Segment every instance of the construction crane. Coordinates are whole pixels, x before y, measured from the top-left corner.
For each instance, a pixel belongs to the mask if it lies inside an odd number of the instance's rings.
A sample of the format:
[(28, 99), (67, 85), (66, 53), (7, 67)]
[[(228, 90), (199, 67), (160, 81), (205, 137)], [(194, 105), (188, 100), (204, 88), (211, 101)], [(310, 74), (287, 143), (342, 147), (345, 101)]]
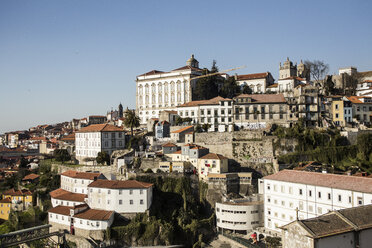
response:
[[(208, 74), (190, 78), (190, 83), (193, 80), (202, 78), (221, 74), (231, 71), (245, 68), (246, 68), (245, 64), (244, 66), (242, 66), (230, 69), (225, 70), (218, 72)], [(180, 74), (183, 78), (183, 74), (181, 73)]]

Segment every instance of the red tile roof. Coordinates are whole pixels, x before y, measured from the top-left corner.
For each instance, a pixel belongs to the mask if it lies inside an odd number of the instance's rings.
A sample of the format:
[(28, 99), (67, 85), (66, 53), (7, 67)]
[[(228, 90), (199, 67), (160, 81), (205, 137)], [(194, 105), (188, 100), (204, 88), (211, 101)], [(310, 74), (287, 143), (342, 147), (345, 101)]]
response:
[(45, 137), (31, 137), (30, 140), (33, 141), (46, 141), (49, 140)]
[(164, 112), (172, 114), (177, 114), (177, 111), (165, 110)]
[(237, 81), (244, 80), (249, 80), (265, 78), (271, 73), (267, 72), (264, 72), (266, 73), (259, 73), (249, 74), (241, 75), (237, 75)]
[(61, 138), (62, 141), (74, 141), (75, 139), (75, 133), (72, 133), (68, 135)]
[(180, 133), (186, 131), (190, 130), (191, 132), (190, 128), (191, 129), (194, 127), (192, 126), (187, 126), (185, 127), (180, 129), (172, 132), (173, 133)]
[(50, 192), (51, 199), (52, 198), (53, 198), (61, 200), (71, 201), (80, 202), (84, 202), (84, 199), (88, 197), (87, 196), (86, 194), (73, 193), (60, 188)]
[(32, 173), (26, 176), (21, 180), (25, 180), (23, 181), (27, 180), (33, 180), (39, 178), (40, 176), (36, 174)]
[(171, 71), (186, 70), (201, 71), (203, 71), (202, 69), (194, 67), (187, 65), (173, 70)]
[(199, 159), (212, 159), (219, 160), (223, 160), (228, 159), (222, 155), (214, 153), (209, 153), (204, 156)]
[(319, 186), (326, 187), (348, 190), (367, 193), (372, 193), (372, 178), (363, 178), (344, 175), (331, 174), (327, 173), (309, 172), (305, 171), (287, 170), (283, 170), (279, 172), (265, 177), (264, 179), (281, 181)]
[(19, 196), (30, 195), (32, 195), (32, 192), (28, 190), (24, 189), (22, 190), (18, 190), (10, 189), (8, 190), (3, 192), (3, 195)]
[(128, 180), (124, 181), (116, 180), (101, 180), (99, 179), (89, 184), (88, 187), (104, 188), (119, 189), (131, 189), (129, 188), (135, 189), (139, 189), (152, 187), (153, 184), (142, 182), (135, 180)]
[(114, 211), (109, 211), (93, 209), (88, 209), (80, 213), (74, 215), (74, 218), (77, 218), (91, 220), (101, 220), (106, 221), (104, 220), (109, 220), (114, 213)]
[(0, 203), (11, 203), (11, 198), (7, 197), (9, 198), (7, 198), (0, 200)]
[(115, 126), (114, 125), (106, 124), (92, 124), (77, 131), (78, 133), (85, 132), (114, 132), (123, 131), (123, 129)]
[(59, 206), (56, 207), (48, 210), (48, 213), (53, 213), (62, 215), (66, 215), (70, 216), (70, 210), (73, 209), (72, 207), (59, 205)]
[(283, 94), (250, 94), (252, 95), (246, 94), (241, 94), (234, 98), (237, 98), (235, 99), (242, 98), (246, 98), (248, 97), (252, 99), (252, 103), (285, 103), (286, 101)]
[(172, 143), (165, 143), (167, 144), (163, 144), (162, 147), (176, 147), (178, 146)]
[(136, 76), (138, 77), (143, 76), (147, 76), (159, 74), (164, 73), (163, 71), (153, 70), (151, 71), (150, 71), (146, 73)]
[(61, 175), (73, 178), (82, 179), (88, 179), (93, 180), (101, 175), (101, 173), (83, 172), (81, 172), (70, 170), (61, 174)]
[(208, 100), (201, 100), (188, 102), (178, 106), (179, 107), (189, 107), (203, 105), (217, 105), (221, 102), (219, 101), (230, 101), (232, 100), (228, 98), (224, 98), (220, 96), (218, 96)]

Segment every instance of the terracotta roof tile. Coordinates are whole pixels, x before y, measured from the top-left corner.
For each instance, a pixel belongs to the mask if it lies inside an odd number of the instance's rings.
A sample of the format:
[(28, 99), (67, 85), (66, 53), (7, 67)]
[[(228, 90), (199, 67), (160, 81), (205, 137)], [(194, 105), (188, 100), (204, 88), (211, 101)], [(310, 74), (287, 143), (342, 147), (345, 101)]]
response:
[(228, 159), (222, 155), (214, 153), (209, 153), (200, 158), (201, 159), (212, 159), (223, 160)]
[(70, 210), (74, 208), (67, 206), (60, 206), (62, 205), (58, 206), (48, 210), (48, 213), (52, 213), (64, 215), (68, 215), (69, 217), (70, 213)]
[(193, 126), (187, 126), (185, 127), (180, 129), (172, 132), (173, 133), (180, 133), (186, 131), (190, 129), (193, 129)]
[(91, 220), (109, 220), (114, 213), (114, 211), (109, 211), (93, 209), (88, 209), (80, 213), (74, 215), (74, 218), (77, 218)]
[(107, 124), (92, 124), (77, 131), (78, 133), (85, 132), (117, 132), (122, 131), (124, 130), (120, 128), (113, 125)]
[(0, 203), (11, 203), (11, 198), (7, 197), (9, 198), (2, 199), (1, 198)]
[(29, 195), (32, 195), (32, 192), (26, 189), (20, 190), (9, 189), (9, 190), (3, 192), (3, 195), (20, 196)]
[(248, 97), (252, 99), (252, 103), (285, 103), (286, 101), (283, 94), (241, 94), (234, 98), (237, 99), (242, 98), (246, 98)]
[(68, 135), (61, 138), (62, 141), (74, 141), (75, 139), (75, 133), (72, 133)]
[(85, 172), (81, 172), (70, 170), (61, 174), (61, 175), (73, 178), (84, 179), (88, 179), (93, 180), (103, 174), (99, 173)]
[(259, 73), (249, 74), (241, 75), (237, 75), (237, 81), (244, 80), (249, 80), (265, 78), (271, 73), (267, 72), (264, 72), (266, 73)]
[(331, 174), (327, 173), (309, 172), (305, 171), (287, 170), (283, 170), (279, 172), (265, 177), (263, 179), (281, 181), (319, 186), (326, 187), (348, 190), (367, 193), (372, 193), (372, 178), (363, 178), (344, 175)]
[(59, 188), (51, 192), (50, 193), (51, 198), (53, 198), (61, 200), (71, 201), (80, 202), (84, 202), (84, 199), (88, 196), (84, 194), (74, 193)]
[(32, 173), (28, 175), (23, 178), (22, 180), (33, 180), (39, 178), (40, 176), (36, 174)]
[(178, 146), (172, 143), (165, 143), (167, 144), (163, 144), (162, 147), (176, 147)]
[(151, 71), (150, 71), (146, 73), (136, 76), (138, 77), (143, 76), (147, 76), (159, 74), (164, 73), (163, 71), (153, 70)]
[(89, 184), (88, 187), (104, 188), (119, 189), (126, 189), (131, 188), (136, 189), (147, 188), (152, 187), (153, 184), (142, 182), (135, 180), (128, 180), (124, 181), (116, 180), (101, 180), (99, 179)]
[(189, 107), (203, 105), (218, 105), (220, 101), (230, 101), (232, 100), (228, 98), (224, 98), (220, 96), (218, 96), (208, 100), (201, 100), (188, 102), (178, 106), (179, 107)]

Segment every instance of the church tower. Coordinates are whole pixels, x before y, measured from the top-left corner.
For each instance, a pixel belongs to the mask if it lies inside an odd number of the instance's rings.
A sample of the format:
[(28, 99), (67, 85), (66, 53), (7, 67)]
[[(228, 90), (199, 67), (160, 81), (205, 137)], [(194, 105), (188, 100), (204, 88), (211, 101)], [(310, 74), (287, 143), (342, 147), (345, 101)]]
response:
[(310, 69), (304, 64), (302, 60), (301, 59), (301, 63), (297, 66), (297, 76), (303, 78), (304, 78), (308, 81), (310, 81)]
[(121, 103), (120, 103), (118, 107), (119, 114), (119, 118), (122, 118), (123, 116), (123, 107)]
[(194, 57), (194, 53), (193, 55), (192, 53), (191, 58), (188, 59), (186, 63), (187, 66), (196, 67), (194, 68), (199, 68), (199, 63)]
[(280, 62), (279, 69), (279, 79), (283, 79), (294, 76), (297, 76), (297, 66), (292, 63), (287, 56), (287, 60), (283, 63), (283, 67)]

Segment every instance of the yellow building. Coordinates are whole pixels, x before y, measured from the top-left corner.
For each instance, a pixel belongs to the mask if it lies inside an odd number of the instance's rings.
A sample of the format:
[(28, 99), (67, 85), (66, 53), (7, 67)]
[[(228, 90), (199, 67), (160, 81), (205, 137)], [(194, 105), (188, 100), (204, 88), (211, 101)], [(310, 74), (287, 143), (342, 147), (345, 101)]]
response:
[(344, 101), (342, 100), (338, 100), (340, 101), (333, 101), (332, 104), (332, 120), (335, 124), (337, 126), (345, 126), (344, 109)]
[(8, 220), (9, 215), (11, 208), (11, 202), (10, 198), (7, 198), (0, 200), (0, 219)]
[(33, 203), (32, 192), (28, 190), (25, 189), (21, 190), (17, 190), (11, 189), (4, 192), (3, 191), (2, 199), (0, 202), (0, 218), (3, 219), (7, 220), (9, 216), (10, 210), (18, 211), (22, 211), (28, 209), (31, 205), (32, 207)]

